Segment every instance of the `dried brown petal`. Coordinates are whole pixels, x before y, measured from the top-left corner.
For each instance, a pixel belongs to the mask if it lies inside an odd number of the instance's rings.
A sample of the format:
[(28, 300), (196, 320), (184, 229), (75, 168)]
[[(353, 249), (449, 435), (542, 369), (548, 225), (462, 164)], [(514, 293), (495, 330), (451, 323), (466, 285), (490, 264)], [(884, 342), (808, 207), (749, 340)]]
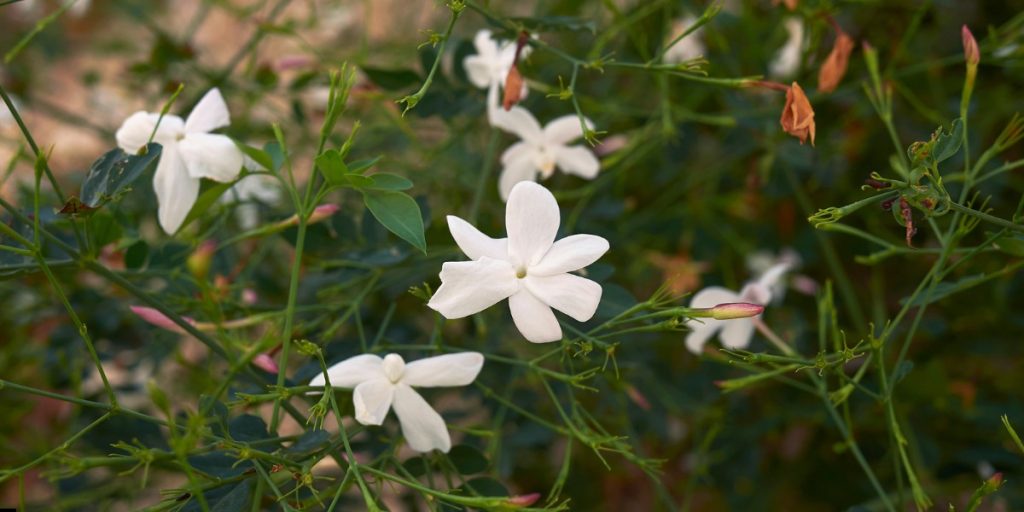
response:
[(849, 57), (855, 45), (854, 40), (847, 34), (840, 29), (837, 29), (837, 36), (833, 47), (820, 69), (818, 79), (818, 91), (828, 93), (834, 91), (847, 71)]
[(517, 65), (513, 65), (510, 69), (505, 81), (504, 88), (503, 107), (507, 112), (513, 106), (520, 101), (522, 94), (523, 79), (518, 70)]
[(813, 147), (815, 139), (815, 132), (814, 111), (804, 91), (797, 83), (793, 82), (786, 94), (786, 102), (780, 120), (783, 130), (800, 140), (802, 145), (809, 137)]

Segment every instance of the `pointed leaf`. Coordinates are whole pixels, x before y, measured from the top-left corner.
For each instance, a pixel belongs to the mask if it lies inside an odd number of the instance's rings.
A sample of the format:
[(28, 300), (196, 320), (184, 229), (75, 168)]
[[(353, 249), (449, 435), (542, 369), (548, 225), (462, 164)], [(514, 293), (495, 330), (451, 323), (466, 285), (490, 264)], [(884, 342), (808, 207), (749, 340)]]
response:
[(426, 249), (423, 219), (419, 206), (414, 199), (406, 194), (396, 191), (367, 189), (363, 191), (364, 203), (376, 219), (386, 228), (425, 253)]
[(95, 208), (117, 197), (127, 191), (131, 184), (142, 175), (155, 167), (161, 155), (162, 147), (156, 143), (149, 143), (140, 155), (131, 155), (118, 148), (109, 151), (93, 163), (83, 183), (80, 196), (81, 203), (90, 208)]

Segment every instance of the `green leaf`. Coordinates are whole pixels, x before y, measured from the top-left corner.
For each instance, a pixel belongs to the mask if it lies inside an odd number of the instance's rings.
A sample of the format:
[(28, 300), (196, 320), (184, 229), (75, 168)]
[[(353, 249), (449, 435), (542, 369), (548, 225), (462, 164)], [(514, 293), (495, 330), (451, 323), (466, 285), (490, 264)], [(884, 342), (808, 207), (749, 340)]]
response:
[(480, 473), (486, 470), (489, 464), (487, 458), (477, 449), (467, 445), (457, 445), (450, 450), (448, 456), (451, 461), (460, 474), (464, 475)]
[[(921, 306), (937, 302), (949, 296), (981, 284), (999, 275), (979, 274), (965, 277), (955, 282), (942, 282), (936, 285), (929, 297), (926, 291), (921, 293), (909, 305), (915, 307)], [(906, 297), (900, 300), (900, 305), (906, 305), (910, 297)]]
[(349, 165), (349, 173), (362, 173), (377, 164), (380, 159), (381, 161), (382, 156), (378, 156), (371, 159), (367, 159), (361, 160), (354, 162)]
[(273, 159), (269, 153), (261, 149), (236, 142), (236, 146), (247, 156), (268, 171), (275, 168)]
[(402, 192), (387, 190), (364, 189), (363, 193), (364, 203), (376, 219), (387, 229), (425, 253), (426, 249), (424, 229), (424, 224), (419, 206), (413, 198)]
[(280, 170), (284, 162), (284, 154), (279, 145), (276, 141), (272, 141), (265, 144), (262, 150), (269, 155), (271, 159), (272, 165), (271, 171), (276, 172)]
[(408, 473), (414, 477), (419, 477), (425, 474), (430, 467), (430, 463), (428, 459), (422, 456), (416, 456), (410, 458), (403, 462), (402, 466)]
[(130, 245), (125, 252), (124, 258), (126, 270), (138, 270), (144, 267), (149, 255), (149, 246), (144, 240), (138, 240)]
[(248, 414), (244, 414), (230, 420), (228, 427), (231, 438), (237, 441), (246, 442), (251, 442), (270, 438), (269, 437), (267, 426), (263, 419), (257, 416)]
[[(1024, 238), (1016, 234), (1007, 234), (994, 240), (993, 246), (999, 250), (1014, 256), (1024, 257)], [(987, 232), (988, 237), (993, 233)]]
[(80, 196), (80, 201), (87, 206), (93, 208), (117, 198), (128, 190), (131, 184), (143, 174), (156, 166), (163, 148), (157, 143), (150, 143), (144, 149), (141, 155), (131, 155), (118, 148), (109, 151), (93, 163), (83, 183)]
[(485, 477), (479, 477), (468, 481), (461, 487), (472, 489), (477, 495), (488, 497), (498, 497), (509, 496), (509, 492), (502, 483), (494, 479)]
[(412, 188), (413, 184), (411, 181), (404, 177), (387, 173), (378, 173), (370, 176), (372, 183), (369, 187), (371, 188), (385, 190), (406, 190)]
[(89, 232), (93, 247), (97, 249), (101, 248), (115, 242), (121, 238), (122, 234), (121, 226), (117, 222), (113, 215), (105, 211), (101, 211), (90, 217), (88, 221), (90, 227)]
[(937, 164), (953, 156), (958, 152), (963, 141), (963, 124), (960, 118), (953, 121), (949, 131), (944, 131), (941, 126), (936, 132), (936, 137), (934, 145), (932, 149), (932, 157)]
[(211, 512), (241, 512), (250, 510), (253, 492), (254, 478), (247, 478), (238, 483), (212, 506)]
[(402, 90), (409, 89), (420, 84), (422, 80), (418, 73), (407, 69), (385, 69), (363, 66), (362, 70), (372, 82), (386, 90)]
[(315, 164), (320, 171), (327, 183), (333, 186), (346, 186), (351, 183), (346, 177), (350, 172), (337, 149), (329, 149), (318, 156), (315, 160)]
[[(213, 182), (213, 185), (208, 187), (200, 193), (199, 197), (186, 217), (178, 231), (182, 229), (193, 221), (198, 218), (208, 209), (228, 190), (238, 181), (225, 183)], [(244, 173), (238, 177), (241, 179), (245, 175)]]

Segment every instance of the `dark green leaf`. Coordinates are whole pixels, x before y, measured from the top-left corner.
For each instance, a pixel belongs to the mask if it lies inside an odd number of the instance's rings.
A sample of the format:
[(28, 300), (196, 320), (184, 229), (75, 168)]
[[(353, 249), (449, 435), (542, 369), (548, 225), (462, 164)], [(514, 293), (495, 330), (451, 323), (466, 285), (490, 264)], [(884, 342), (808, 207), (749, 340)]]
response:
[(119, 148), (109, 151), (93, 163), (83, 183), (80, 196), (81, 202), (92, 209), (117, 197), (126, 192), (131, 184), (143, 174), (155, 167), (160, 157), (162, 149), (160, 145), (155, 143), (149, 143), (140, 155), (129, 155)]
[(267, 151), (236, 142), (236, 144), (241, 151), (265, 170), (271, 170), (275, 168), (273, 159)]
[(377, 162), (382, 158), (380, 156), (370, 159), (361, 160), (351, 163), (348, 167), (349, 173), (358, 173), (362, 174), (366, 170), (367, 170), (377, 164)]
[(363, 191), (364, 202), (375, 218), (390, 231), (425, 253), (426, 249), (424, 226), (419, 206), (413, 198), (401, 192), (396, 191), (367, 189)]
[(293, 444), (284, 450), (286, 453), (297, 454), (309, 454), (323, 447), (326, 442), (330, 439), (330, 433), (324, 430), (308, 430)]
[(914, 366), (913, 362), (908, 360), (904, 360), (898, 365), (893, 373), (892, 381), (890, 385), (895, 385), (906, 377), (912, 370)]
[(241, 512), (250, 510), (253, 492), (254, 478), (247, 478), (232, 487), (230, 491), (217, 501), (211, 508), (211, 512)]
[(267, 426), (263, 419), (257, 416), (244, 414), (231, 420), (228, 426), (231, 437), (236, 441), (249, 442), (256, 441), (269, 438)]
[(201, 216), (208, 209), (228, 190), (233, 186), (235, 182), (222, 183), (216, 182), (211, 182), (212, 184), (203, 190), (196, 201), (180, 227), (179, 231), (193, 221)]
[(408, 473), (414, 477), (419, 477), (427, 473), (430, 468), (430, 464), (428, 459), (422, 456), (415, 456), (403, 462), (403, 467)]
[(387, 173), (378, 173), (368, 177), (372, 179), (372, 184), (368, 186), (371, 188), (386, 190), (405, 190), (412, 188), (413, 184), (411, 181), (401, 176)]
[(236, 457), (224, 451), (216, 451), (207, 453), (195, 455), (188, 457), (188, 462), (192, 467), (201, 472), (214, 477), (225, 478), (241, 475), (246, 469), (245, 465), (241, 464), (234, 464), (239, 461)]
[(491, 478), (483, 477), (479, 477), (466, 482), (463, 487), (471, 488), (478, 495), (488, 497), (498, 497), (509, 496), (507, 489), (498, 481)]
[(124, 258), (125, 266), (128, 270), (137, 270), (144, 267), (149, 254), (149, 246), (145, 241), (139, 240), (130, 245), (125, 252)]
[(421, 77), (414, 71), (406, 69), (387, 69), (368, 67), (362, 67), (363, 71), (372, 82), (386, 90), (402, 90), (409, 89), (420, 84), (422, 81)]
[[(1008, 234), (998, 238), (993, 242), (993, 246), (1002, 251), (1013, 256), (1024, 257), (1024, 238), (1016, 234)], [(991, 232), (986, 234), (991, 236)]]
[(932, 149), (932, 157), (937, 164), (953, 156), (958, 152), (963, 141), (963, 124), (960, 118), (953, 121), (949, 131), (945, 131), (940, 127), (938, 131), (934, 146)]
[(284, 155), (280, 147), (276, 141), (272, 141), (264, 144), (263, 150), (270, 156), (272, 163), (272, 169), (269, 170), (276, 172), (282, 168), (284, 161)]
[(122, 232), (121, 226), (117, 222), (113, 215), (105, 211), (100, 211), (88, 218), (89, 232), (93, 247), (97, 248), (101, 248), (115, 242), (120, 239)]
[[(921, 306), (933, 303), (959, 292), (976, 286), (989, 280), (994, 276), (989, 276), (985, 274), (970, 275), (954, 282), (942, 282), (937, 284), (929, 295), (926, 290), (919, 294), (910, 305), (914, 307)], [(910, 297), (906, 297), (900, 300), (900, 305), (906, 305)]]
[(349, 173), (348, 168), (337, 149), (329, 149), (316, 157), (315, 162), (317, 167), (320, 171), (327, 183), (333, 186), (347, 186), (350, 182), (344, 176)]
[(457, 445), (450, 450), (448, 456), (451, 461), (460, 474), (466, 475), (482, 472), (486, 470), (489, 464), (487, 458), (477, 449), (467, 445)]

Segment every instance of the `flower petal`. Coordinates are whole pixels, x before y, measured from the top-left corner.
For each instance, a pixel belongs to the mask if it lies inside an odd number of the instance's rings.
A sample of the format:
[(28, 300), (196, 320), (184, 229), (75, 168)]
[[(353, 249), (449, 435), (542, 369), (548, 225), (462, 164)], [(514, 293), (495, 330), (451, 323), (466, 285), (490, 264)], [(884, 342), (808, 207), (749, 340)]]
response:
[(562, 340), (562, 331), (554, 314), (550, 307), (527, 290), (521, 290), (509, 298), (509, 306), (515, 325), (527, 340), (534, 343), (544, 343)]
[(688, 327), (692, 330), (688, 334), (685, 340), (685, 344), (688, 350), (695, 354), (700, 354), (708, 339), (712, 337), (722, 326), (722, 321), (707, 318), (704, 318), (699, 322), (695, 320), (688, 321)]
[(466, 256), (473, 260), (477, 260), (484, 257), (500, 260), (507, 260), (507, 238), (497, 239), (488, 237), (464, 220), (458, 217), (449, 215), (447, 218), (449, 229), (456, 243)]
[(593, 152), (581, 145), (567, 147), (564, 146), (553, 148), (556, 164), (562, 171), (568, 174), (573, 174), (588, 179), (592, 179), (596, 177), (600, 168), (600, 162)]
[(411, 386), (425, 387), (465, 386), (473, 382), (481, 370), (484, 362), (484, 356), (477, 352), (461, 352), (422, 359), (406, 364), (402, 378), (402, 382)]
[(180, 141), (178, 145), (190, 175), (195, 178), (207, 178), (221, 182), (229, 182), (235, 179), (241, 171), (244, 161), (243, 154), (231, 139), (224, 135), (201, 133), (189, 133)]
[(743, 318), (731, 320), (723, 321), (724, 325), (719, 337), (723, 345), (728, 348), (740, 349), (745, 348), (749, 345), (756, 327), (752, 318)]
[[(363, 382), (383, 377), (382, 360), (379, 356), (371, 354), (363, 354), (346, 359), (331, 366), (326, 370), (332, 387), (345, 388), (353, 388)], [(322, 387), (327, 385), (323, 372), (312, 379), (308, 385)]]
[(128, 117), (117, 131), (115, 135), (119, 147), (130, 154), (134, 154), (147, 144), (152, 134), (154, 141), (163, 145), (168, 145), (176, 140), (175, 133), (182, 131), (183, 122), (178, 116), (167, 115), (161, 120), (155, 136), (153, 132), (159, 118), (159, 114), (138, 111)]
[(495, 127), (518, 136), (526, 142), (539, 143), (544, 140), (544, 136), (540, 124), (530, 112), (521, 106), (515, 106), (507, 111), (501, 108), (496, 109), (492, 114), (491, 124)]
[(498, 46), (497, 42), (493, 40), (491, 31), (487, 29), (481, 29), (474, 35), (474, 45), (479, 56), (488, 60), (492, 60), (496, 58), (498, 53)]
[(502, 154), (499, 161), (504, 165), (508, 165), (524, 158), (531, 158), (535, 157), (537, 150), (535, 146), (524, 142), (517, 142), (507, 148)]
[(197, 199), (199, 188), (199, 180), (190, 176), (175, 144), (165, 146), (152, 181), (158, 202), (158, 220), (163, 230), (170, 235), (178, 230)]
[(499, 195), (503, 201), (507, 201), (510, 194), (515, 185), (521, 182), (528, 181), (535, 181), (538, 171), (531, 154), (511, 162), (504, 166), (499, 177)]
[(545, 276), (528, 275), (523, 281), (527, 290), (543, 302), (581, 322), (589, 320), (594, 314), (602, 296), (602, 288), (597, 282), (572, 274), (564, 273), (559, 275)]
[(609, 250), (609, 242), (600, 236), (583, 234), (569, 236), (556, 241), (537, 264), (529, 268), (529, 276), (551, 276), (581, 269), (593, 263)]
[[(546, 142), (553, 145), (564, 145), (582, 137), (584, 132), (578, 115), (566, 115), (549, 122), (543, 129), (543, 137)], [(586, 124), (589, 129), (593, 129), (593, 123), (588, 119), (584, 118)]]
[(363, 425), (381, 425), (391, 407), (396, 391), (396, 385), (385, 378), (382, 377), (360, 383), (354, 388), (353, 397), (353, 402), (356, 420)]
[(466, 72), (467, 77), (472, 84), (479, 88), (487, 88), (491, 83), (491, 70), (490, 63), (481, 55), (470, 55), (465, 58), (463, 62), (463, 66)]
[(230, 124), (230, 115), (226, 104), (218, 88), (213, 88), (206, 93), (195, 106), (185, 122), (184, 128), (186, 133), (205, 133)]
[(510, 260), (514, 265), (532, 266), (539, 262), (552, 246), (560, 224), (560, 213), (558, 204), (551, 192), (541, 185), (528, 181), (522, 181), (515, 185), (510, 192), (506, 208), (506, 225), (509, 247), (508, 252)]
[(792, 264), (789, 262), (783, 262), (774, 265), (763, 273), (758, 279), (757, 283), (766, 288), (771, 289), (775, 288), (784, 275), (792, 268)]
[(733, 291), (719, 286), (710, 286), (701, 290), (694, 295), (690, 302), (689, 307), (694, 308), (708, 308), (720, 304), (727, 303), (744, 302), (740, 299), (740, 295)]
[(451, 440), (444, 420), (417, 392), (403, 382), (395, 386), (393, 406), (400, 422), (403, 435), (411, 448), (420, 452), (428, 452), (434, 449), (447, 453), (451, 447)]
[(447, 262), (443, 264), (440, 276), (442, 283), (427, 305), (449, 319), (461, 318), (481, 311), (510, 296), (518, 290), (519, 284), (515, 274), (515, 269), (506, 261), (483, 257), (479, 260), (464, 262)]

